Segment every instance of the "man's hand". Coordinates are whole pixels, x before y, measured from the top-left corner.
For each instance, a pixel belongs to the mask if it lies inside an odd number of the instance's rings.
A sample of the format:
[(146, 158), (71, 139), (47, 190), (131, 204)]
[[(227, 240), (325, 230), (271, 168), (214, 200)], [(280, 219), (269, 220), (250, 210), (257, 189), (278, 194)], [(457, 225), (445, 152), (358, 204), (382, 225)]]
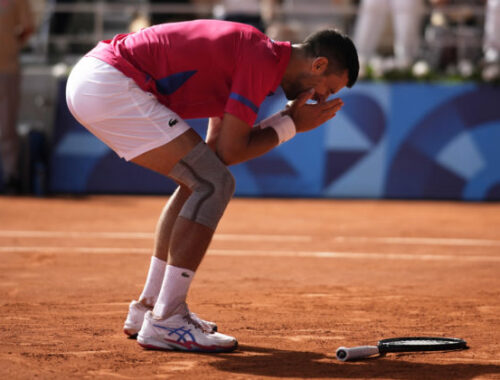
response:
[[(215, 119), (210, 121), (207, 142), (212, 148), (215, 146), (215, 151), (219, 158), (227, 165), (233, 165), (262, 155), (278, 145), (279, 141), (276, 131), (272, 128), (253, 128), (249, 125), (232, 114), (226, 113), (220, 123)], [(290, 105), (283, 113), (288, 115), (293, 119), (295, 126), (297, 132), (304, 132), (315, 128), (332, 118), (336, 113), (342, 107), (343, 103), (341, 99), (334, 99), (330, 101), (325, 101), (324, 97), (316, 97), (318, 102), (315, 104), (307, 104), (307, 101), (314, 95), (314, 91), (312, 90), (303, 93), (294, 101)]]
[(293, 101), (291, 105), (284, 112), (292, 118), (295, 124), (297, 132), (305, 132), (313, 129), (324, 123), (335, 116), (337, 112), (338, 112), (344, 104), (340, 98), (333, 99), (329, 101), (321, 100), (315, 104), (307, 104), (307, 101), (311, 99), (314, 94), (314, 90), (312, 89), (299, 95), (297, 99)]

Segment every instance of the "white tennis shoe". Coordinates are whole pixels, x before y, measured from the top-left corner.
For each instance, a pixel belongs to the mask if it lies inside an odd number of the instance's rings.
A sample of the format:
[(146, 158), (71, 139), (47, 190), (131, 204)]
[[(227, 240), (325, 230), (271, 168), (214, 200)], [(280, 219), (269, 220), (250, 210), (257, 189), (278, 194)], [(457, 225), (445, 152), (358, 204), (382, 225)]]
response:
[(132, 338), (136, 338), (137, 334), (141, 328), (146, 312), (151, 309), (146, 306), (138, 301), (133, 300), (129, 306), (129, 311), (126, 319), (124, 325), (123, 330), (125, 334)]
[(165, 350), (176, 350), (200, 352), (212, 353), (219, 352), (230, 352), (237, 348), (237, 340), (233, 337), (210, 330), (206, 328), (193, 318), (186, 304), (184, 303), (179, 306), (174, 314), (165, 319), (156, 319), (150, 310), (145, 314), (144, 321), (137, 337), (138, 343), (143, 347), (148, 349)]
[[(132, 339), (136, 338), (138, 333), (142, 326), (144, 319), (145, 314), (153, 309), (146, 306), (140, 302), (133, 300), (129, 306), (129, 311), (126, 319), (124, 324), (123, 331), (127, 335)], [(194, 313), (190, 313), (192, 319), (209, 331), (215, 332), (217, 331), (217, 327), (216, 323), (204, 320), (200, 318)]]

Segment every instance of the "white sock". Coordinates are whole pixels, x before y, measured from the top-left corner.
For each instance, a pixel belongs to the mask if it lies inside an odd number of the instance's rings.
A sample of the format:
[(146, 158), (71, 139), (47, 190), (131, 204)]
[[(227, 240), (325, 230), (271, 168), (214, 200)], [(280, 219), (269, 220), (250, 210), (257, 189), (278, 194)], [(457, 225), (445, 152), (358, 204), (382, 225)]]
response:
[(181, 303), (185, 303), (189, 288), (195, 273), (190, 270), (177, 267), (171, 265), (167, 265), (160, 293), (157, 301), (154, 307), (153, 312), (155, 317), (163, 319), (171, 315)]
[(147, 278), (144, 288), (139, 298), (139, 300), (151, 306), (155, 305), (159, 295), (164, 276), (166, 267), (166, 262), (154, 256), (152, 256)]

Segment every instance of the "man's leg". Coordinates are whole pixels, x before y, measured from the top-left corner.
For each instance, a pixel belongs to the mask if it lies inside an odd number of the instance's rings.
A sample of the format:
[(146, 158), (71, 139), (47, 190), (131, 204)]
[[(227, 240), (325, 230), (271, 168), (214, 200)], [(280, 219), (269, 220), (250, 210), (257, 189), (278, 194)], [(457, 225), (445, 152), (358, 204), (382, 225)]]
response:
[(154, 253), (152, 257), (145, 285), (143, 290), (139, 298), (139, 302), (145, 307), (138, 306), (144, 313), (146, 309), (152, 309), (156, 303), (163, 279), (168, 258), (169, 249), (173, 227), (177, 219), (179, 213), (188, 198), (192, 192), (186, 186), (180, 185), (171, 196), (163, 209), (158, 221), (156, 228)]
[[(134, 338), (141, 327), (144, 316), (148, 310), (152, 310), (159, 296), (164, 280), (167, 263), (171, 266), (167, 277), (175, 276), (176, 268), (190, 269), (192, 277), (203, 257), (213, 235), (213, 229), (198, 223), (194, 223), (188, 219), (178, 216), (184, 204), (192, 192), (186, 185), (180, 185), (170, 198), (163, 210), (159, 219), (156, 230), (154, 255), (151, 260), (145, 285), (138, 301), (131, 301), (128, 314), (124, 326), (124, 332)], [(163, 292), (162, 299), (166, 298), (172, 289), (176, 293), (175, 285), (170, 284), (166, 281)], [(214, 323), (200, 319), (200, 323), (204, 325), (210, 330), (216, 331), (218, 326)], [(174, 241), (172, 237), (175, 225), (175, 236), (181, 237), (182, 241)], [(191, 283), (182, 278), (181, 282), (185, 284), (186, 290)], [(192, 255), (197, 252), (197, 256)]]
[[(138, 342), (146, 348), (165, 349), (199, 350), (208, 352), (233, 350), (237, 344), (235, 339), (226, 335), (216, 333), (187, 309), (186, 297), (195, 272), (202, 260), (210, 243), (216, 227), (234, 191), (234, 180), (226, 167), (199, 137), (192, 142), (196, 144), (176, 163), (162, 168), (163, 158), (169, 156), (168, 145), (155, 149), (140, 156), (132, 161), (168, 176), (192, 191), (189, 195), (187, 191), (179, 195), (179, 201), (173, 200), (172, 204), (164, 210), (158, 224), (155, 249), (162, 258), (168, 251), (168, 262), (158, 298), (152, 313), (146, 313), (144, 322), (138, 337)], [(184, 336), (176, 338), (165, 332), (180, 331), (191, 331), (189, 339)]]
[[(227, 172), (226, 168), (209, 148), (204, 146), (201, 138), (192, 129), (165, 145), (143, 154), (132, 160), (136, 164), (148, 168), (173, 179), (180, 184), (180, 188), (176, 190), (163, 210), (158, 222), (156, 230), (154, 256), (158, 259), (164, 261), (168, 260), (168, 264), (195, 271), (203, 258), (214, 233), (215, 226), (222, 215), (208, 215), (208, 219), (215, 218), (214, 224), (204, 219), (202, 214), (202, 224), (195, 220), (196, 216), (191, 215), (187, 218), (179, 215), (186, 202), (193, 194), (193, 187), (197, 192), (194, 197), (207, 199), (195, 199), (196, 204), (192, 207), (200, 208), (205, 205), (206, 213), (219, 209), (219, 206), (210, 207), (210, 203), (218, 199), (216, 193), (211, 196), (201, 193), (213, 190), (203, 188), (217, 185), (216, 191), (220, 192), (219, 185), (203, 179), (205, 175), (191, 166), (198, 165), (204, 165), (200, 162), (177, 163), (191, 151), (200, 144), (199, 152), (191, 159), (195, 161), (201, 158), (206, 161), (211, 159), (213, 163), (204, 166), (207, 172), (217, 170)], [(207, 155), (208, 159), (204, 157), (197, 157), (201, 154)], [(222, 176), (224, 182), (228, 174)], [(194, 211), (187, 209), (186, 214)], [(224, 210), (226, 205), (221, 205)], [(212, 224), (208, 228), (206, 224)]]
[[(138, 301), (132, 301), (129, 307), (129, 311), (124, 326), (124, 332), (132, 338), (136, 336), (141, 326), (146, 312), (152, 310), (158, 298), (164, 278), (171, 244), (173, 230), (182, 207), (192, 192), (187, 186), (181, 184), (173, 193), (161, 213), (156, 227), (154, 253), (151, 260), (145, 284)], [(137, 164), (155, 171), (167, 176), (175, 164), (174, 161), (186, 154), (189, 149), (199, 143), (201, 139), (194, 131), (190, 130), (175, 140), (161, 147), (141, 155), (131, 161)], [(214, 231), (210, 231), (204, 235), (195, 233), (196, 239), (191, 239), (197, 241), (200, 237), (202, 241), (201, 246), (208, 246)], [(187, 249), (191, 252), (199, 252), (194, 260), (200, 262), (206, 249)], [(213, 329), (217, 328), (213, 322), (201, 321)], [(159, 157), (171, 156), (174, 152), (174, 160), (169, 161)], [(192, 227), (188, 223), (187, 227), (181, 229), (181, 235), (190, 232), (184, 232)], [(170, 264), (183, 268), (183, 262)]]
[(172, 195), (162, 211), (156, 227), (155, 238), (154, 256), (166, 262), (168, 258), (168, 254), (172, 233), (172, 231), (178, 216), (185, 202), (191, 194), (191, 190), (187, 187), (183, 185), (179, 185)]
[[(174, 225), (180, 211), (191, 192), (186, 186), (180, 185), (173, 193), (162, 211), (156, 227), (154, 254), (151, 258), (149, 269), (144, 287), (138, 301), (132, 301), (129, 306), (129, 311), (124, 324), (124, 330), (125, 334), (132, 338), (135, 338), (142, 325), (146, 313), (153, 308), (158, 298), (162, 285), (169, 255), (168, 255), (172, 232)], [(217, 331), (217, 327), (216, 323), (199, 319), (199, 322), (205, 326), (209, 331)], [(182, 267), (182, 264), (177, 264), (178, 267)]]
[[(153, 308), (158, 298), (164, 278), (166, 268), (172, 231), (178, 215), (191, 191), (188, 187), (181, 184), (172, 195), (163, 209), (158, 221), (155, 234), (155, 245), (144, 287), (138, 301), (133, 300), (130, 304), (128, 313), (123, 327), (124, 333), (130, 337), (135, 338), (142, 325), (145, 314)], [(155, 171), (166, 176), (173, 166), (197, 144), (202, 140), (193, 130), (189, 130), (165, 145), (143, 154), (131, 160), (136, 164)]]
[[(200, 263), (211, 240), (216, 226), (227, 204), (221, 204), (221, 202), (227, 203), (234, 190), (234, 180), (225, 166), (192, 129), (171, 142), (143, 154), (130, 161), (160, 173), (178, 182), (186, 189), (177, 194), (173, 202), (164, 210), (158, 224), (155, 247), (155, 256), (161, 259), (166, 258), (169, 252), (169, 264), (182, 266), (190, 270), (195, 271)], [(193, 204), (189, 205), (190, 198)]]
[[(145, 308), (152, 308), (156, 302), (161, 286), (165, 270), (171, 239), (172, 231), (176, 220), (185, 202), (191, 194), (191, 190), (187, 186), (179, 185), (170, 198), (162, 212), (157, 225), (155, 237), (155, 247), (145, 286), (139, 300), (143, 306), (138, 305), (139, 311), (144, 313)], [(221, 122), (221, 118), (210, 118), (207, 133), (207, 145), (215, 151), (214, 144)], [(215, 329), (216, 325), (210, 322)]]
[[(171, 314), (179, 304), (185, 301), (186, 293), (195, 272), (204, 256), (219, 221), (234, 191), (234, 180), (227, 168), (204, 142), (200, 141), (193, 149), (180, 160), (167, 174), (171, 178), (189, 188), (192, 192), (184, 203), (174, 224), (170, 238), (169, 254), (167, 270), (159, 297), (154, 309), (154, 314), (160, 318), (164, 318)], [(166, 246), (166, 241), (159, 241), (158, 246)], [(174, 283), (184, 285), (173, 290)], [(166, 236), (158, 235), (159, 239)], [(174, 281), (169, 279), (174, 276)]]

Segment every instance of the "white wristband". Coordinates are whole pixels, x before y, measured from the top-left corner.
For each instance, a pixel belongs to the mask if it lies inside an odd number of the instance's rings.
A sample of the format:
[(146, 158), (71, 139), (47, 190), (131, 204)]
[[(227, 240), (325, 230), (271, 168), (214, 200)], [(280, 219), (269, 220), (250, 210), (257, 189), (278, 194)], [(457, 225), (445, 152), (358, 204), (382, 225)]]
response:
[(261, 129), (270, 127), (274, 129), (278, 137), (279, 145), (289, 140), (295, 136), (296, 132), (295, 124), (292, 119), (289, 115), (283, 115), (279, 112), (261, 121), (259, 125)]

